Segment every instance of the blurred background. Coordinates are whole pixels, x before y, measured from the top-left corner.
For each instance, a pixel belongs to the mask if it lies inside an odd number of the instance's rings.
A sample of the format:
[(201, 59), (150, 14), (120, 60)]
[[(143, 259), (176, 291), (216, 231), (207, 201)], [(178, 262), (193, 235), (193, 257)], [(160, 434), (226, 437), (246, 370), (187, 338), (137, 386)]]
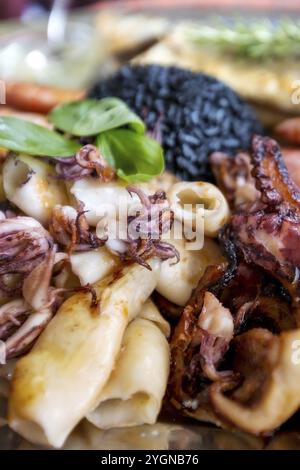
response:
[(299, 79), (300, 21), (300, 0), (254, 0), (247, 2), (238, 0), (148, 0), (0, 0), (0, 79), (9, 84), (13, 82), (30, 82), (73, 90), (87, 90), (95, 83), (108, 75), (127, 62), (173, 64), (209, 73), (224, 81), (255, 106), (266, 123), (291, 114), (299, 114), (299, 107), (291, 103), (294, 82)]
[[(249, 3), (242, 0), (188, 0), (184, 2), (184, 8), (195, 8), (193, 9), (204, 8), (208, 9), (217, 8), (222, 8), (261, 9), (273, 9), (285, 11), (290, 10), (300, 10), (300, 3), (296, 0), (253, 0)], [(0, 18), (5, 19), (18, 17), (27, 19), (36, 16), (46, 14), (51, 10), (55, 1), (53, 0), (1, 0)], [(67, 0), (64, 2), (71, 9), (86, 7), (92, 5), (96, 7), (108, 7), (114, 3), (119, 7), (137, 8), (141, 9), (146, 8), (150, 9), (155, 8), (182, 8), (183, 4), (182, 0)]]
[[(228, 52), (228, 62), (234, 57), (230, 36), (230, 28), (234, 31), (237, 27), (237, 22), (249, 24), (250, 29), (244, 33), (238, 25), (238, 44), (251, 45), (239, 54), (239, 61), (245, 50), (245, 57), (252, 66), (256, 56), (256, 65), (275, 60), (276, 64), (290, 56), (289, 49), (291, 43), (294, 50), (298, 44), (299, 28), (289, 24), (284, 27), (284, 34), (288, 40), (277, 44), (278, 38), (270, 42), (270, 31), (282, 20), (289, 18), (294, 20), (300, 12), (300, 2), (296, 0), (254, 0), (247, 2), (238, 0), (148, 0), (0, 0), (0, 79), (7, 81), (26, 81), (72, 89), (87, 88), (94, 82), (110, 73), (127, 60), (173, 62), (198, 69), (205, 49), (215, 54), (217, 44), (222, 55)], [(206, 53), (203, 70), (218, 75)], [(269, 45), (269, 50), (259, 60), (258, 52), (265, 44)], [(187, 39), (186, 30), (193, 28), (193, 40)], [(188, 44), (198, 44), (193, 53), (193, 60), (190, 56), (192, 52)], [(220, 77), (236, 88), (232, 78)], [(211, 30), (221, 19), (223, 28)], [(273, 51), (282, 51), (274, 57)], [(257, 49), (252, 52), (252, 42)], [(178, 49), (175, 58), (173, 50)], [(286, 53), (283, 58), (283, 48)]]
[[(272, 8), (284, 10), (300, 10), (300, 3), (296, 0), (253, 0), (250, 2), (245, 2), (241, 0), (188, 0), (184, 2), (185, 7), (204, 8), (232, 8), (237, 7), (250, 9), (248, 8), (268, 9)], [(50, 11), (53, 6), (54, 0), (1, 0), (1, 5), (0, 18), (5, 19), (17, 17), (25, 18), (45, 14)], [(113, 0), (71, 0), (64, 2), (71, 8), (85, 7), (93, 4), (98, 7), (108, 6), (112, 3), (119, 4), (119, 6), (124, 5), (128, 7), (149, 8), (158, 7), (163, 8), (182, 7), (182, 1), (178, 0)]]

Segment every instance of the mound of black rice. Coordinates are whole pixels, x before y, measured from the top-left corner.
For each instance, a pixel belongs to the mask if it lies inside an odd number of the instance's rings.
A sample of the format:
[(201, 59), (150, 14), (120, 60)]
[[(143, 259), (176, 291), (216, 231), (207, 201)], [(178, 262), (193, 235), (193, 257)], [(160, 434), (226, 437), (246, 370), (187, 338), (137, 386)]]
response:
[(90, 93), (91, 97), (101, 98), (108, 96), (115, 96), (124, 100), (145, 122), (150, 133), (159, 137), (164, 148), (167, 168), (181, 178), (187, 180), (201, 180), (212, 181), (213, 177), (208, 162), (208, 156), (215, 151), (224, 151), (231, 154), (240, 149), (249, 149), (252, 134), (262, 132), (262, 128), (251, 108), (231, 89), (223, 83), (210, 76), (174, 67), (164, 67), (156, 65), (138, 66), (125, 65), (115, 74), (109, 78), (96, 84)]

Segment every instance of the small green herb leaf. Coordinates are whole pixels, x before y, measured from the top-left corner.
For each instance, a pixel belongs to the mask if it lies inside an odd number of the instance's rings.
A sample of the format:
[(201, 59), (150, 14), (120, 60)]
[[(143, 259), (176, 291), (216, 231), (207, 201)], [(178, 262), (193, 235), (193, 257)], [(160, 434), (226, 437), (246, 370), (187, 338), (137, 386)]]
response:
[(49, 121), (53, 123), (55, 127), (76, 136), (89, 136), (96, 135), (102, 132), (127, 125), (135, 131), (141, 134), (145, 132), (145, 126), (142, 120), (134, 113), (130, 110), (124, 102), (116, 98), (105, 98), (101, 100), (88, 99), (76, 102), (60, 105), (50, 112), (48, 116)]
[(79, 150), (80, 145), (72, 141), (66, 139), (59, 134), (51, 130), (36, 124), (10, 116), (4, 116), (0, 118), (0, 147), (13, 151), (33, 155), (57, 157), (71, 156)]
[(300, 22), (291, 18), (287, 18), (275, 22), (267, 19), (251, 21), (247, 21), (239, 20), (228, 23), (227, 21), (220, 20), (208, 25), (204, 24), (200, 24), (188, 27), (184, 29), (184, 34), (188, 40), (196, 45), (213, 47), (222, 54), (227, 53), (245, 59), (257, 60), (284, 59), (294, 57), (299, 57), (300, 27)]
[(124, 180), (131, 183), (147, 181), (161, 173), (164, 169), (164, 158), (162, 148), (158, 142), (146, 136), (134, 132), (130, 130), (120, 129), (116, 129), (101, 133), (96, 140), (96, 144), (109, 164), (117, 169), (118, 176)]

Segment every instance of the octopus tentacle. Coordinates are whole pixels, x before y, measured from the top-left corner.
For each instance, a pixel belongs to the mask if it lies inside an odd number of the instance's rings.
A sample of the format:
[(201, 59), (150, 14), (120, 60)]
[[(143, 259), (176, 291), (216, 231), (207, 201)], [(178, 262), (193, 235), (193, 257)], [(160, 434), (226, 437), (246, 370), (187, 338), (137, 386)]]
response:
[(12, 331), (19, 327), (30, 313), (31, 309), (29, 305), (21, 298), (10, 301), (0, 308), (0, 339), (3, 340), (7, 339)]
[(252, 174), (255, 180), (256, 187), (260, 193), (262, 202), (266, 204), (271, 208), (276, 207), (281, 204), (286, 206), (290, 209), (294, 209), (298, 216), (300, 213), (300, 191), (290, 177), (279, 147), (276, 141), (267, 137), (254, 136), (252, 144)]
[(20, 355), (26, 351), (33, 343), (47, 325), (51, 319), (53, 315), (52, 309), (45, 309), (31, 314), (18, 330), (5, 341), (6, 357), (6, 361), (12, 358)]

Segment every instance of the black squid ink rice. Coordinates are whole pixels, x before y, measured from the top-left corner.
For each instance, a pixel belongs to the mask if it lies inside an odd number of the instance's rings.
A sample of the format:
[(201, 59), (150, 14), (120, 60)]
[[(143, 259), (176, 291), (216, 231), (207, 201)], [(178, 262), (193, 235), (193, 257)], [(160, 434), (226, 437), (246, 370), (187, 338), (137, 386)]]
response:
[(208, 157), (213, 151), (222, 151), (233, 154), (239, 149), (248, 149), (253, 133), (262, 133), (262, 128), (253, 111), (232, 89), (213, 77), (200, 73), (196, 73), (176, 67), (165, 67), (157, 65), (140, 66), (136, 65), (126, 65), (112, 76), (96, 84), (90, 92), (91, 97), (100, 98), (108, 96), (116, 96), (125, 101), (146, 123), (149, 133), (160, 139), (165, 151), (166, 167), (180, 178), (184, 180), (194, 180), (213, 181), (213, 176), (209, 166)]

